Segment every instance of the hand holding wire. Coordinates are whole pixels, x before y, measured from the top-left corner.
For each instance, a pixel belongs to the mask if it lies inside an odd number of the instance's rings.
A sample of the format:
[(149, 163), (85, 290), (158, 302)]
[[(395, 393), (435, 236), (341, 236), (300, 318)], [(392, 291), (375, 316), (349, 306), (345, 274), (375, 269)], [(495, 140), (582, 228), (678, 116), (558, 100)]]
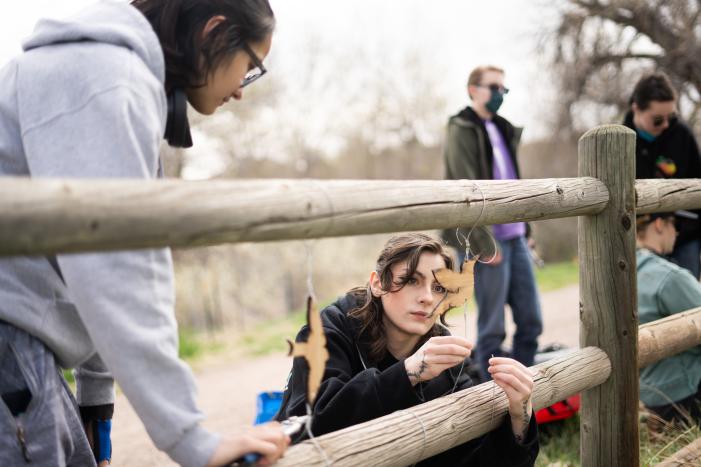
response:
[(431, 380), (446, 370), (462, 363), (465, 359), (471, 355), (473, 345), (466, 338), (459, 336), (435, 336), (430, 339), (412, 355), (405, 360), (405, 367), (412, 385), (418, 384), (419, 382)]
[(496, 384), (503, 389), (507, 397), (509, 405), (509, 413), (511, 418), (514, 435), (519, 442), (524, 441), (528, 428), (532, 412), (532, 394), (534, 385), (533, 376), (529, 369), (519, 362), (510, 358), (498, 357), (489, 358), (489, 366), (488, 370)]

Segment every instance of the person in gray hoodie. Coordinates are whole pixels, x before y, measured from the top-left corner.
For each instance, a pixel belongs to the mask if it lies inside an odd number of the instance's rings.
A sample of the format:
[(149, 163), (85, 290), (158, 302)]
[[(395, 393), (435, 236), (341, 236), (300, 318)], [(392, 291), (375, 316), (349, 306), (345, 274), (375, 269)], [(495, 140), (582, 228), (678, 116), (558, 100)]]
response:
[[(109, 427), (116, 380), (142, 420), (155, 445), (182, 466), (226, 465), (249, 451), (263, 454), (261, 465), (272, 463), (281, 456), (290, 440), (276, 424), (239, 430), (227, 435), (213, 434), (200, 426), (203, 416), (195, 404), (195, 384), (189, 368), (179, 359), (171, 253), (169, 249), (147, 249), (134, 251), (0, 258), (0, 465), (93, 465), (110, 460)], [(41, 20), (23, 46), (24, 51), (0, 70), (0, 176), (83, 178), (117, 177), (151, 179), (160, 176), (159, 147), (164, 137), (174, 146), (191, 146), (186, 110), (186, 100), (200, 113), (210, 114), (230, 98), (241, 99), (244, 87), (266, 73), (262, 61), (269, 51), (275, 19), (267, 0), (136, 0), (130, 4), (122, 2), (100, 2), (67, 20)], [(77, 389), (75, 400), (60, 373), (59, 369), (75, 368)]]

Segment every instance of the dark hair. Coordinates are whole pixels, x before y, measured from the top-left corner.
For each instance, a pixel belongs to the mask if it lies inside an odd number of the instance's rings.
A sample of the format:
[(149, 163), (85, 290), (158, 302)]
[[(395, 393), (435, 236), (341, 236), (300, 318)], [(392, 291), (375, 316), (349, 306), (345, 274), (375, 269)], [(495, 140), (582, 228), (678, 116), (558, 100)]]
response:
[[(441, 255), (447, 268), (453, 269), (453, 259), (445, 250), (441, 242), (427, 235), (419, 233), (410, 233), (391, 237), (385, 245), (377, 261), (375, 269), (380, 279), (383, 290), (387, 293), (397, 292), (402, 289), (415, 273), (421, 254), (427, 252)], [(387, 343), (383, 319), (384, 311), (380, 297), (374, 297), (370, 290), (370, 283), (365, 287), (357, 287), (347, 292), (363, 303), (348, 314), (361, 322), (360, 334), (370, 346), (370, 358), (377, 362), (385, 356)], [(391, 269), (396, 263), (407, 261), (407, 273), (397, 279), (393, 277)], [(417, 348), (432, 336), (440, 335), (440, 326), (436, 323), (429, 332), (420, 339)], [(446, 325), (444, 314), (440, 318), (441, 324)]]
[[(273, 32), (275, 25), (274, 14), (267, 0), (134, 0), (130, 3), (143, 13), (152, 26), (159, 39), (165, 57), (166, 71), (166, 92), (179, 88), (190, 88), (204, 85), (209, 74), (220, 64), (244, 45), (263, 41)], [(201, 34), (207, 22), (213, 17), (219, 15), (224, 16), (226, 20), (214, 27), (204, 39)]]
[(662, 219), (666, 221), (671, 220), (675, 218), (675, 212), (663, 212), (661, 213), (653, 213), (638, 215), (636, 217), (636, 232), (638, 237), (643, 237), (646, 229), (649, 225), (658, 219)]
[(651, 101), (659, 101), (663, 102), (674, 101), (677, 99), (677, 95), (672, 85), (670, 80), (666, 74), (662, 72), (658, 72), (646, 75), (641, 78), (636, 85), (629, 101), (629, 105), (635, 103), (641, 111), (646, 110), (649, 106)]

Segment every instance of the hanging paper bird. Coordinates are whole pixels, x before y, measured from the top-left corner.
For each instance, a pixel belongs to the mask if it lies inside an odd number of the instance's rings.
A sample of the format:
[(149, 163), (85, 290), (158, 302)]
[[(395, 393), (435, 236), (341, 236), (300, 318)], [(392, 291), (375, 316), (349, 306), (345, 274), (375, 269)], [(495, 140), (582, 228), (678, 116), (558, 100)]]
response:
[(325, 370), (325, 366), (329, 356), (326, 346), (326, 340), (320, 314), (314, 305), (313, 297), (309, 296), (307, 300), (307, 320), (310, 331), (306, 342), (293, 342), (288, 339), (287, 341), (290, 347), (288, 355), (296, 357), (305, 357), (309, 368), (307, 394), (309, 406), (312, 406), (317, 395)]
[(461, 274), (448, 268), (432, 271), (437, 282), (446, 289), (444, 297), (435, 307), (433, 313), (438, 313), (439, 316), (451, 308), (461, 306), (472, 297), (474, 286), (474, 269), (477, 258), (469, 260), (466, 258), (463, 264)]

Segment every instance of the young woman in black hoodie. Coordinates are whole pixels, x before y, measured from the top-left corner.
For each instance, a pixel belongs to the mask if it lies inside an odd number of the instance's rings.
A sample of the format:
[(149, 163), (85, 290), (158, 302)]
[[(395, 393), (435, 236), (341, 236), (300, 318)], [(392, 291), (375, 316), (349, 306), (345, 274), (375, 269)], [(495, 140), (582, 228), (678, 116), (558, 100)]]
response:
[[(321, 312), (330, 357), (313, 408), (312, 433), (317, 436), (392, 413), (450, 393), (474, 385), (466, 373), (460, 373), (460, 364), (471, 355), (472, 345), (464, 338), (449, 334), (442, 314), (439, 324), (433, 311), (446, 290), (434, 278), (433, 271), (453, 267), (453, 261), (440, 242), (424, 234), (407, 234), (392, 237), (384, 247), (366, 286), (353, 289)], [(494, 380), (505, 392), (509, 401), (509, 415), (498, 428), (488, 434), (423, 461), (418, 465), (485, 466), (525, 466), (533, 464), (539, 450), (537, 429), (531, 403), (533, 380), (530, 371), (515, 360), (504, 358), (491, 358), (489, 371)], [(292, 416), (306, 414), (306, 384), (308, 368), (304, 360), (297, 357), (294, 362), (277, 419), (283, 420)], [(309, 326), (303, 326), (296, 341), (307, 341)], [(292, 442), (304, 439), (304, 433)]]

